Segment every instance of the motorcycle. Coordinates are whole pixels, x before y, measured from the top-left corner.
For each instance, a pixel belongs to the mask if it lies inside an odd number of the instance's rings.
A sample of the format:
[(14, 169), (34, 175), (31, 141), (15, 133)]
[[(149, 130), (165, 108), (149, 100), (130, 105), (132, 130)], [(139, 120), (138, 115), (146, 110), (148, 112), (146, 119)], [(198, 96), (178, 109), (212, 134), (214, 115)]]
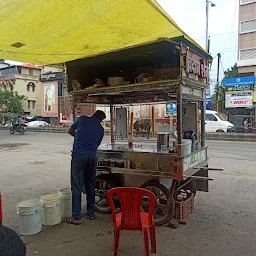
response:
[(22, 135), (24, 135), (24, 134), (26, 130), (26, 125), (15, 125), (14, 123), (10, 129), (10, 133), (13, 134), (16, 132), (18, 132)]

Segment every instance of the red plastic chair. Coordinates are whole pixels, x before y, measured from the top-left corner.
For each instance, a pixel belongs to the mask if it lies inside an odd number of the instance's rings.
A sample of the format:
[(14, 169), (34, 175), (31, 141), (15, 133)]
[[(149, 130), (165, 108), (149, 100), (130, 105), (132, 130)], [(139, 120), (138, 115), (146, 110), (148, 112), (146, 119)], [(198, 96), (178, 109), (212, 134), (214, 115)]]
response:
[[(155, 226), (154, 222), (153, 213), (155, 202), (155, 195), (151, 192), (145, 189), (130, 187), (118, 187), (112, 189), (108, 191), (108, 200), (111, 208), (113, 220), (115, 224), (114, 241), (114, 256), (118, 255), (119, 246), (120, 242), (120, 230), (142, 230), (144, 238), (144, 242), (145, 256), (149, 256), (149, 233), (151, 240), (151, 251), (156, 254), (156, 243)], [(142, 200), (144, 196), (149, 197), (149, 208), (148, 213), (144, 212), (141, 212), (141, 206)], [(113, 200), (113, 195), (116, 195), (120, 201), (121, 207), (121, 212), (116, 214), (116, 212)]]

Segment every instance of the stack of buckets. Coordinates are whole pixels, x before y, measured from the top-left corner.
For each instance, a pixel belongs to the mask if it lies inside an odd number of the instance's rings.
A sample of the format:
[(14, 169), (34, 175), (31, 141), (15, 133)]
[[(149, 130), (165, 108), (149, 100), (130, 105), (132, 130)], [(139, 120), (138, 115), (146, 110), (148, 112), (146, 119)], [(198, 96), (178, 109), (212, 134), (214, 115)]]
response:
[(50, 194), (43, 195), (40, 200), (36, 199), (28, 200), (20, 202), (17, 206), (17, 212), (19, 216), (19, 226), (21, 235), (33, 235), (38, 233), (42, 231), (42, 225), (49, 226), (57, 225), (61, 223), (63, 218), (67, 218), (72, 216), (72, 202), (71, 191), (68, 187), (63, 189), (60, 189), (58, 193)]

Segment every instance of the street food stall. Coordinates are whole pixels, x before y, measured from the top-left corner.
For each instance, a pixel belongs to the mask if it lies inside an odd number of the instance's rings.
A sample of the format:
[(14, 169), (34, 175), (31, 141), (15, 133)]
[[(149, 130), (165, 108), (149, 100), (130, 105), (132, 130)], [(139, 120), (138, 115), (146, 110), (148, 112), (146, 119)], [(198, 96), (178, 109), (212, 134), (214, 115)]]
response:
[[(208, 191), (208, 181), (212, 179), (208, 177), (208, 161), (207, 148), (205, 144), (205, 98), (209, 79), (208, 64), (212, 57), (183, 37), (171, 39), (163, 39), (137, 46), (93, 57), (67, 62), (68, 87), (73, 99), (73, 108), (74, 116), (76, 107), (94, 105), (99, 108), (108, 107), (110, 114), (110, 142), (101, 144), (98, 150), (98, 172), (96, 188), (97, 197), (95, 206), (96, 210), (106, 213), (110, 211), (106, 195), (110, 188), (118, 186), (136, 186), (148, 189), (154, 192), (156, 196), (156, 202), (155, 217), (157, 225), (165, 224), (172, 218), (183, 220), (192, 211), (194, 196), (197, 190)], [(168, 129), (162, 130), (156, 125), (156, 106), (172, 104), (176, 107), (176, 122), (169, 121)], [(146, 105), (151, 114), (151, 119), (135, 120), (136, 108)], [(182, 212), (180, 203), (187, 207), (186, 213)], [(142, 208), (146, 209), (147, 204), (146, 198)], [(173, 119), (173, 114), (167, 117)]]

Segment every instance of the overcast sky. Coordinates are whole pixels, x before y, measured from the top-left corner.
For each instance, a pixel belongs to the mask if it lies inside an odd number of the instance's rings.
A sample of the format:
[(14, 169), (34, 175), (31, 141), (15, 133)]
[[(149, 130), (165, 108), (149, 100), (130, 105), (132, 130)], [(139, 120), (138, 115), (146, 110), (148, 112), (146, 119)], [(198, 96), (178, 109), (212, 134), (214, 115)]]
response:
[[(217, 74), (217, 60), (216, 56), (218, 52), (221, 54), (223, 67), (221, 65), (221, 79), (223, 76), (223, 68), (225, 70), (236, 63), (238, 54), (237, 50), (238, 40), (238, 20), (239, 0), (215, 0), (211, 1), (217, 5), (209, 8), (209, 36), (211, 37), (210, 52), (214, 59), (210, 73), (212, 82), (215, 82)], [(205, 48), (206, 14), (205, 15), (206, 0), (157, 0), (162, 7), (175, 21), (180, 27), (196, 41)]]

